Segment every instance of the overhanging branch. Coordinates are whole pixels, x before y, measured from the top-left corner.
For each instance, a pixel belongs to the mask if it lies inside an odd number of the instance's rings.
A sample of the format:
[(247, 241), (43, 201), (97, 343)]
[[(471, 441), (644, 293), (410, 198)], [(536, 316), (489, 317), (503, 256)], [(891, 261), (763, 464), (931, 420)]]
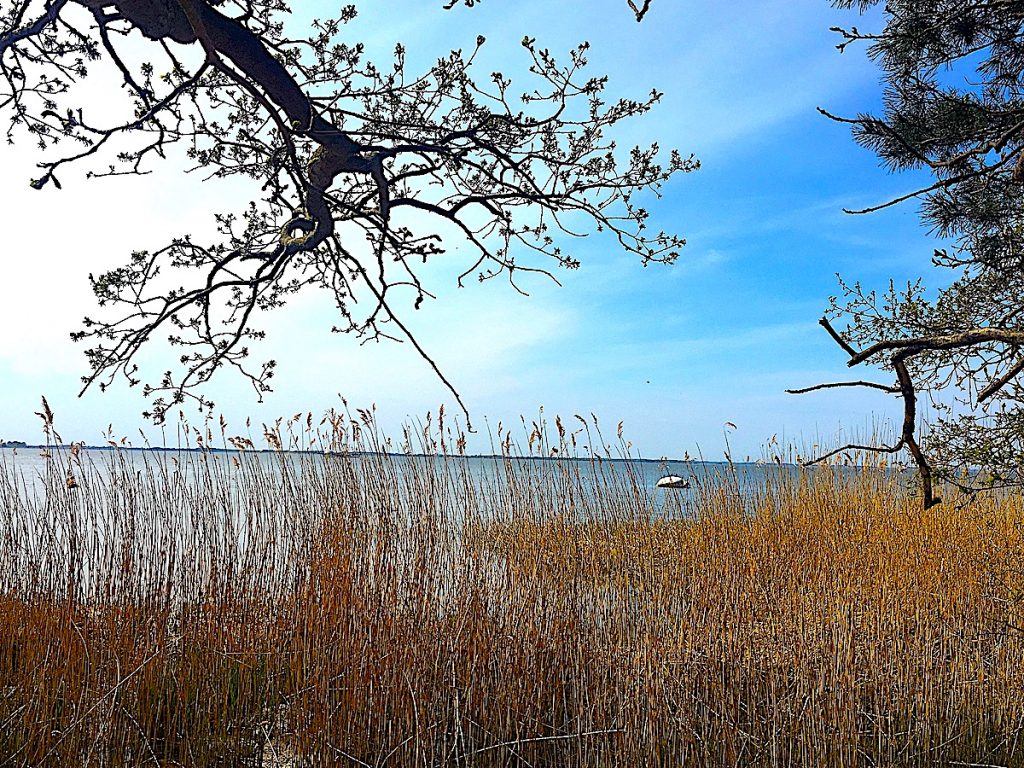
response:
[(923, 507), (927, 509), (941, 502), (941, 498), (934, 495), (932, 468), (916, 437), (916, 420), (917, 392), (906, 364), (906, 359), (922, 351), (925, 339), (918, 339), (908, 344), (905, 339), (878, 343), (861, 352), (854, 349), (831, 324), (826, 316), (818, 321), (834, 340), (851, 358), (847, 365), (854, 366), (885, 350), (897, 349), (901, 350), (890, 358), (890, 365), (897, 378), (898, 387), (890, 387), (867, 381), (845, 382), (818, 385), (786, 392), (797, 394), (835, 387), (859, 386), (879, 389), (883, 391), (899, 393), (903, 400), (903, 419), (900, 438), (893, 446), (848, 444), (810, 460), (806, 464), (812, 465), (845, 451), (854, 450), (879, 453), (895, 453), (906, 448), (916, 463), (921, 482)]

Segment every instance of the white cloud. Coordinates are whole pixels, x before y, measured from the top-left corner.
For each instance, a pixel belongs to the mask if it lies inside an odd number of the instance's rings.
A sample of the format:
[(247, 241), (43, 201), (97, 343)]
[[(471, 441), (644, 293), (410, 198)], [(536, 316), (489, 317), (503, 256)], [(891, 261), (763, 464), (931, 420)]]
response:
[[(773, 191), (736, 187), (734, 194), (765, 215), (740, 217), (693, 202), (679, 223), (691, 241), (676, 269), (641, 268), (635, 257), (610, 253), (608, 241), (573, 242), (589, 257), (561, 291), (536, 282), (528, 299), (497, 283), (454, 289), (459, 256), (453, 249), (427, 271), (440, 299), (408, 317), (418, 338), (464, 395), (476, 419), (512, 421), (545, 402), (549, 413), (597, 412), (609, 427), (621, 418), (648, 455), (680, 453), (702, 440), (716, 444), (726, 419), (741, 424), (734, 444), (755, 447), (783, 424), (835, 423), (836, 413), (864, 407), (853, 395), (818, 406), (786, 396), (780, 390), (816, 377), (819, 371), (780, 370), (776, 360), (755, 371), (748, 362), (752, 350), (795, 345), (813, 333), (814, 313), (803, 323), (790, 322), (794, 312), (765, 319), (762, 307), (730, 297), (729, 275), (795, 237), (806, 238), (823, 222), (822, 206), (833, 211), (848, 199), (772, 215)], [(385, 57), (396, 39), (409, 43), (410, 71), (424, 68), (448, 46), (470, 46), (478, 31), (488, 36), (479, 77), (499, 67), (522, 82), (527, 59), (517, 42), (528, 33), (557, 53), (585, 36), (592, 40), (593, 74), (612, 72), (609, 95), (641, 95), (654, 86), (666, 92), (666, 102), (651, 115), (624, 128), (622, 144), (659, 137), (708, 161), (701, 173), (715, 179), (733, 148), (770, 143), (775, 128), (803, 114), (817, 126), (813, 106), (874, 78), (861, 58), (834, 53), (821, 0), (728, 6), (708, 0), (685, 4), (657, 0), (646, 24), (635, 25), (623, 0), (595, 1), (580, 18), (581, 4), (496, 0), (443, 13), (436, 2), (397, 0), (369, 5), (352, 28), (351, 39), (364, 37)], [(251, 194), (239, 183), (210, 182), (183, 175), (181, 157), (174, 157), (146, 178), (83, 181), (84, 167), (62, 175), (64, 190), (27, 188), (37, 157), (29, 144), (0, 148), (5, 177), (0, 196), (5, 223), (5, 280), (0, 286), (0, 392), (5, 405), (4, 435), (35, 430), (39, 394), (49, 394), (62, 424), (90, 441), (111, 421), (126, 433), (144, 405), (135, 393), (90, 394), (83, 403), (72, 400), (86, 361), (66, 337), (82, 316), (96, 311), (85, 276), (123, 263), (133, 249), (158, 247), (182, 232), (210, 232), (212, 210), (238, 209)], [(377, 401), (390, 425), (449, 400), (442, 384), (408, 344), (356, 345), (352, 339), (328, 333), (334, 310), (320, 298), (307, 297), (266, 318), (269, 338), (261, 352), (282, 362), (276, 391), (261, 408), (240, 378), (227, 375), (209, 392), (233, 423), (331, 407), (340, 392), (360, 407)], [(798, 288), (802, 275), (789, 271), (763, 287), (774, 309), (810, 301)], [(729, 239), (731, 231), (761, 235), (761, 252)], [(697, 299), (719, 301), (721, 316), (694, 316)], [(671, 211), (678, 191), (701, 181), (698, 175), (675, 182), (663, 204)], [(820, 352), (828, 340), (808, 351), (808, 368), (829, 370)], [(690, 280), (705, 277), (709, 295), (694, 296)], [(801, 163), (799, 145), (772, 148)], [(97, 87), (90, 109), (103, 112), (105, 92)], [(151, 351), (146, 358), (161, 367), (168, 353)]]

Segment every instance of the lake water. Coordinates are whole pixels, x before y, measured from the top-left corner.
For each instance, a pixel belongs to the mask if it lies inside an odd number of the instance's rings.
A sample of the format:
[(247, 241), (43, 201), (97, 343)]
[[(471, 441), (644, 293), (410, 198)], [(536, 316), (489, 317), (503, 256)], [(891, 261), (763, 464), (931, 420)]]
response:
[[(854, 467), (805, 470), (793, 465), (591, 459), (557, 459), (370, 454), (343, 455), (293, 452), (210, 452), (87, 449), (79, 450), (0, 449), (0, 589), (12, 593), (59, 595), (72, 588), (106, 600), (118, 590), (174, 589), (175, 600), (221, 588), (288, 591), (326, 541), (345, 541), (389, 562), (390, 572), (412, 574), (424, 547), (432, 548), (430, 558), (456, 560), (465, 542), (492, 522), (530, 523), (552, 519), (605, 522), (691, 518), (713, 511), (748, 513), (772, 497), (765, 489), (799, 483), (815, 474), (861, 472)], [(668, 473), (690, 479), (690, 489), (657, 489), (656, 481)]]
[[(796, 478), (802, 470), (793, 464), (737, 463), (690, 461), (655, 461), (635, 459), (545, 458), (486, 456), (435, 456), (392, 454), (354, 454), (348, 457), (309, 452), (130, 450), (86, 448), (73, 457), (68, 449), (4, 448), (0, 450), (0, 474), (6, 478), (9, 494), (13, 485), (28, 497), (44, 495), (47, 477), (56, 484), (70, 472), (79, 483), (85, 477), (104, 486), (117, 479), (148, 475), (168, 477), (176, 473), (187, 482), (201, 482), (204, 471), (211, 471), (222, 480), (244, 479), (243, 465), (293, 483), (297, 479), (328, 472), (347, 464), (370, 483), (381, 473), (398, 482), (409, 482), (413, 475), (440, 475), (460, 478), (462, 488), (468, 481), (479, 490), (497, 491), (496, 486), (509, 483), (511, 479), (545, 481), (558, 477), (570, 478), (581, 487), (620, 487), (641, 495), (655, 508), (685, 506), (702, 490), (727, 485), (745, 497), (771, 482)], [(656, 482), (665, 475), (677, 475), (689, 481), (688, 489), (657, 489)], [(244, 482), (238, 482), (240, 492), (244, 497)]]

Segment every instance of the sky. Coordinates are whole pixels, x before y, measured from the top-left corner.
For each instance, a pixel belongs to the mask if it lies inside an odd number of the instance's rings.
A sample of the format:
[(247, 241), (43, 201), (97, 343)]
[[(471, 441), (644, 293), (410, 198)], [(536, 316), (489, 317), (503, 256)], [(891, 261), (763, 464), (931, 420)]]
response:
[[(880, 98), (879, 71), (858, 48), (838, 53), (833, 25), (869, 27), (879, 20), (832, 9), (825, 0), (795, 0), (785, 3), (655, 0), (645, 22), (637, 25), (624, 1), (491, 0), (445, 12), (439, 0), (364, 1), (342, 39), (365, 42), (370, 58), (387, 64), (396, 41), (406, 45), (410, 71), (421, 70), (452, 48), (470, 48), (479, 33), (487, 38), (479, 68), (523, 79), (528, 63), (519, 42), (526, 35), (557, 54), (587, 39), (591, 71), (609, 75), (608, 96), (642, 96), (655, 87), (666, 95), (655, 111), (623, 127), (620, 144), (657, 142), (700, 158), (701, 170), (674, 178), (651, 205), (651, 229), (674, 230), (688, 240), (677, 264), (647, 266), (599, 236), (571, 244), (583, 267), (560, 275), (561, 288), (541, 279), (526, 282), (527, 298), (498, 281), (455, 287), (468, 254), (456, 245), (428, 275), (428, 287), (438, 298), (407, 319), (419, 339), (463, 396), (477, 429), (469, 449), (487, 453), (489, 429), (547, 416), (595, 415), (611, 435), (620, 420), (636, 456), (678, 458), (687, 453), (718, 459), (728, 447), (734, 458), (758, 457), (773, 436), (807, 450), (886, 429), (898, 415), (898, 401), (881, 393), (843, 389), (792, 397), (784, 389), (849, 378), (844, 354), (816, 324), (842, 276), (878, 288), (929, 273), (933, 242), (911, 203), (867, 216), (849, 216), (841, 210), (878, 203), (915, 187), (913, 177), (888, 175), (871, 153), (854, 144), (847, 129), (818, 114), (816, 106), (845, 116), (877, 108)], [(0, 439), (40, 440), (39, 401), (46, 395), (64, 439), (99, 443), (106, 428), (139, 443), (141, 429), (154, 444), (165, 439), (140, 416), (146, 405), (139, 392), (121, 385), (77, 397), (86, 358), (67, 334), (96, 309), (86, 276), (121, 264), (138, 248), (157, 247), (176, 234), (210, 232), (213, 211), (244, 206), (250, 192), (234, 183), (204, 182), (173, 155), (142, 178), (87, 179), (85, 164), (62, 174), (62, 188), (29, 189), (38, 151), (23, 142), (0, 148), (5, 267), (0, 295)], [(261, 404), (242, 379), (228, 371), (207, 390), (232, 431), (300, 412), (318, 416), (344, 399), (353, 407), (375, 407), (382, 430), (393, 435), (444, 403), (449, 413), (457, 411), (443, 385), (408, 343), (359, 345), (354, 338), (329, 333), (334, 318), (327, 297), (309, 294), (268, 318), (263, 356), (279, 361), (274, 390)], [(100, 72), (85, 81), (96, 109), (117, 106)], [(154, 367), (174, 356), (156, 343), (144, 357)]]

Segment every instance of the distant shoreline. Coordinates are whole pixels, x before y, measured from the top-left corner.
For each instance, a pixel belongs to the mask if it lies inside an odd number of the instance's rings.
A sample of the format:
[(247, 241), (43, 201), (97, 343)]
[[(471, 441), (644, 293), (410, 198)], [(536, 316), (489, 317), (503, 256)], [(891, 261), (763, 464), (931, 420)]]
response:
[[(715, 465), (755, 466), (766, 462), (746, 461), (712, 461), (699, 459), (643, 458), (612, 458), (601, 456), (545, 456), (486, 454), (466, 454), (412, 453), (381, 451), (354, 451), (348, 452), (313, 450), (300, 450), (265, 448), (244, 448), (195, 447), (183, 448), (161, 446), (145, 447), (77, 444), (81, 450), (110, 452), (123, 451), (146, 453), (191, 453), (238, 454), (242, 453), (275, 454), (282, 453), (300, 455), (367, 456), (410, 457), (419, 458), (502, 459), (517, 459), (543, 461), (566, 461), (587, 462), (594, 461), (624, 463)], [(2, 441), (0, 449), (29, 450), (71, 450), (73, 444), (30, 444), (17, 441)], [(785, 462), (782, 466), (799, 466)]]

